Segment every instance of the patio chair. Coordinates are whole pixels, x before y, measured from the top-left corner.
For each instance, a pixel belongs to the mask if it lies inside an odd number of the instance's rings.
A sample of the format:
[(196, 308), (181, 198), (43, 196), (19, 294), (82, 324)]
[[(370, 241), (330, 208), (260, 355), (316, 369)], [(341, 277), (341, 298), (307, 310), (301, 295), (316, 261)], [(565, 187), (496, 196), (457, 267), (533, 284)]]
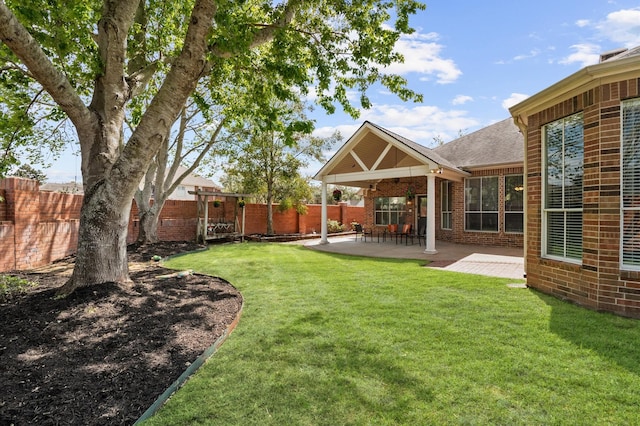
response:
[(373, 229), (369, 229), (363, 228), (362, 235), (364, 239), (364, 242), (366, 242), (367, 236), (369, 236), (372, 242), (373, 240)]
[(386, 229), (383, 234), (383, 242), (386, 241), (386, 236), (389, 235), (390, 239), (391, 239), (398, 234), (398, 224), (388, 224)]
[(361, 224), (356, 224), (354, 225), (355, 237), (355, 241), (359, 240), (358, 239), (358, 235), (362, 236), (361, 237), (361, 240), (363, 240), (364, 236), (363, 229)]
[[(411, 224), (404, 224), (401, 231), (396, 233), (396, 245), (398, 242), (398, 237), (400, 237), (400, 243), (402, 243), (403, 236), (406, 240), (405, 244), (408, 245), (408, 238), (412, 236), (411, 232), (412, 226)], [(413, 238), (412, 240), (412, 245), (413, 243)]]
[(421, 246), (421, 240), (425, 240), (425, 247), (426, 245), (426, 218), (422, 217), (418, 219), (418, 232), (412, 235), (411, 234), (412, 242), (413, 245), (413, 238), (417, 238), (418, 240), (419, 245)]

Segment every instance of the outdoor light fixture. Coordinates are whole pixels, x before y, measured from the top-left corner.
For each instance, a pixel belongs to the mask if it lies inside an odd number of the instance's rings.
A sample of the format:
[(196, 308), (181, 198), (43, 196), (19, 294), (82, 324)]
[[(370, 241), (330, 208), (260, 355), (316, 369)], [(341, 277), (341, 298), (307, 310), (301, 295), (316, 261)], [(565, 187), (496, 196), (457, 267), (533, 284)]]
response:
[(513, 188), (515, 189), (514, 190), (518, 192), (523, 191), (524, 189), (524, 187), (522, 186), (517, 186)]
[(444, 168), (440, 167), (436, 169), (432, 169), (431, 168), (430, 173), (435, 174), (441, 174), (443, 173), (443, 169)]

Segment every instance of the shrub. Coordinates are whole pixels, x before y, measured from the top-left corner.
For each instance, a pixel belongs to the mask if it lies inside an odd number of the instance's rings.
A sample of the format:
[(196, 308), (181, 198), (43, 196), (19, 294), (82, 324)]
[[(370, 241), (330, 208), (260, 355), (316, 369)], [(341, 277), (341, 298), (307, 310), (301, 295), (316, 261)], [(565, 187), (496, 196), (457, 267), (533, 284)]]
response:
[(338, 221), (329, 219), (327, 222), (327, 229), (328, 233), (334, 233), (343, 232), (344, 230), (344, 225), (340, 224)]
[(20, 294), (26, 293), (29, 287), (32, 287), (36, 285), (36, 283), (27, 280), (16, 276), (6, 275), (0, 275), (0, 302), (5, 302), (15, 297)]

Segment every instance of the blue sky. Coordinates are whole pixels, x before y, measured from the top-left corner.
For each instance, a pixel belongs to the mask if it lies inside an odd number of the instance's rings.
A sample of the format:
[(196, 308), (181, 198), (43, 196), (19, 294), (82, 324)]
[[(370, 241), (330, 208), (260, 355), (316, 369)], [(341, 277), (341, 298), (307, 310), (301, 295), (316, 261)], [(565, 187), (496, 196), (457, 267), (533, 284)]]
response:
[[(369, 91), (374, 106), (355, 120), (339, 111), (330, 116), (318, 107), (312, 116), (316, 121), (316, 135), (328, 135), (339, 129), (345, 141), (366, 119), (426, 146), (433, 146), (435, 136), (447, 141), (454, 139), (460, 131), (468, 133), (509, 117), (508, 107), (572, 74), (585, 66), (597, 63), (600, 53), (613, 49), (640, 45), (640, 1), (612, 0), (539, 0), (535, 2), (446, 0), (426, 1), (427, 9), (414, 16), (411, 22), (417, 32), (400, 40), (396, 48), (405, 55), (405, 63), (387, 70), (408, 78), (410, 88), (424, 94), (424, 101), (420, 104), (402, 102), (394, 95), (375, 87)], [(75, 176), (80, 180), (79, 161), (67, 153), (46, 172), (52, 182), (73, 181)], [(304, 173), (312, 176), (322, 166), (315, 162)]]

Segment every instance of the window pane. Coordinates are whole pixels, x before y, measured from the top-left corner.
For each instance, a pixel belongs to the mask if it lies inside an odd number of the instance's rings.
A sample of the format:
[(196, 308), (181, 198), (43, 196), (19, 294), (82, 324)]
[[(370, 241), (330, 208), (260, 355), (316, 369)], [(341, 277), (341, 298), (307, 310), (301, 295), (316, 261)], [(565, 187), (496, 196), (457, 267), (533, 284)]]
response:
[(549, 212), (547, 215), (547, 254), (558, 256), (564, 256), (564, 212)]
[(640, 269), (640, 98), (623, 102), (622, 117), (622, 195), (622, 242), (622, 266), (631, 266), (635, 269)]
[(640, 211), (637, 210), (633, 211), (628, 211), (624, 212), (623, 223), (623, 229), (624, 229), (622, 245), (623, 257), (623, 264), (627, 265), (640, 266)]
[(523, 213), (505, 213), (505, 232), (516, 233), (523, 233)]
[(622, 151), (623, 195), (623, 199), (624, 207), (635, 207), (640, 206), (640, 100), (635, 100), (630, 102), (625, 103), (623, 109), (623, 142)]
[(384, 225), (400, 223), (400, 219), (404, 217), (405, 211), (405, 197), (377, 197), (374, 202), (375, 208), (375, 225)]
[(498, 229), (498, 213), (483, 213), (482, 216), (482, 230), (485, 231), (497, 231)]
[(498, 177), (483, 177), (482, 180), (482, 211), (498, 211)]
[(446, 229), (451, 229), (451, 213), (448, 213), (446, 212), (442, 214), (442, 219), (441, 228)]
[(564, 200), (564, 208), (578, 208), (582, 207), (582, 192), (583, 170), (583, 136), (582, 115), (570, 117), (566, 121), (564, 151), (564, 185), (565, 189)]
[(523, 198), (524, 192), (523, 179), (523, 175), (515, 175), (511, 176), (505, 176), (505, 211), (516, 211), (520, 212), (523, 211)]
[(482, 224), (481, 218), (481, 214), (479, 213), (466, 213), (465, 216), (465, 226), (466, 230), (481, 230)]
[(477, 178), (471, 178), (465, 180), (465, 211), (480, 211), (480, 203), (481, 183), (481, 179)]
[(583, 132), (583, 114), (576, 114), (545, 126), (545, 195), (544, 204), (546, 223), (545, 235), (547, 244), (545, 254), (574, 259), (582, 259), (582, 210), (584, 149)]
[(547, 124), (545, 133), (546, 137), (546, 208), (562, 208), (563, 158), (563, 127), (562, 120), (548, 125)]
[(565, 256), (570, 258), (581, 259), (582, 257), (582, 212), (567, 212), (566, 217), (566, 251)]

